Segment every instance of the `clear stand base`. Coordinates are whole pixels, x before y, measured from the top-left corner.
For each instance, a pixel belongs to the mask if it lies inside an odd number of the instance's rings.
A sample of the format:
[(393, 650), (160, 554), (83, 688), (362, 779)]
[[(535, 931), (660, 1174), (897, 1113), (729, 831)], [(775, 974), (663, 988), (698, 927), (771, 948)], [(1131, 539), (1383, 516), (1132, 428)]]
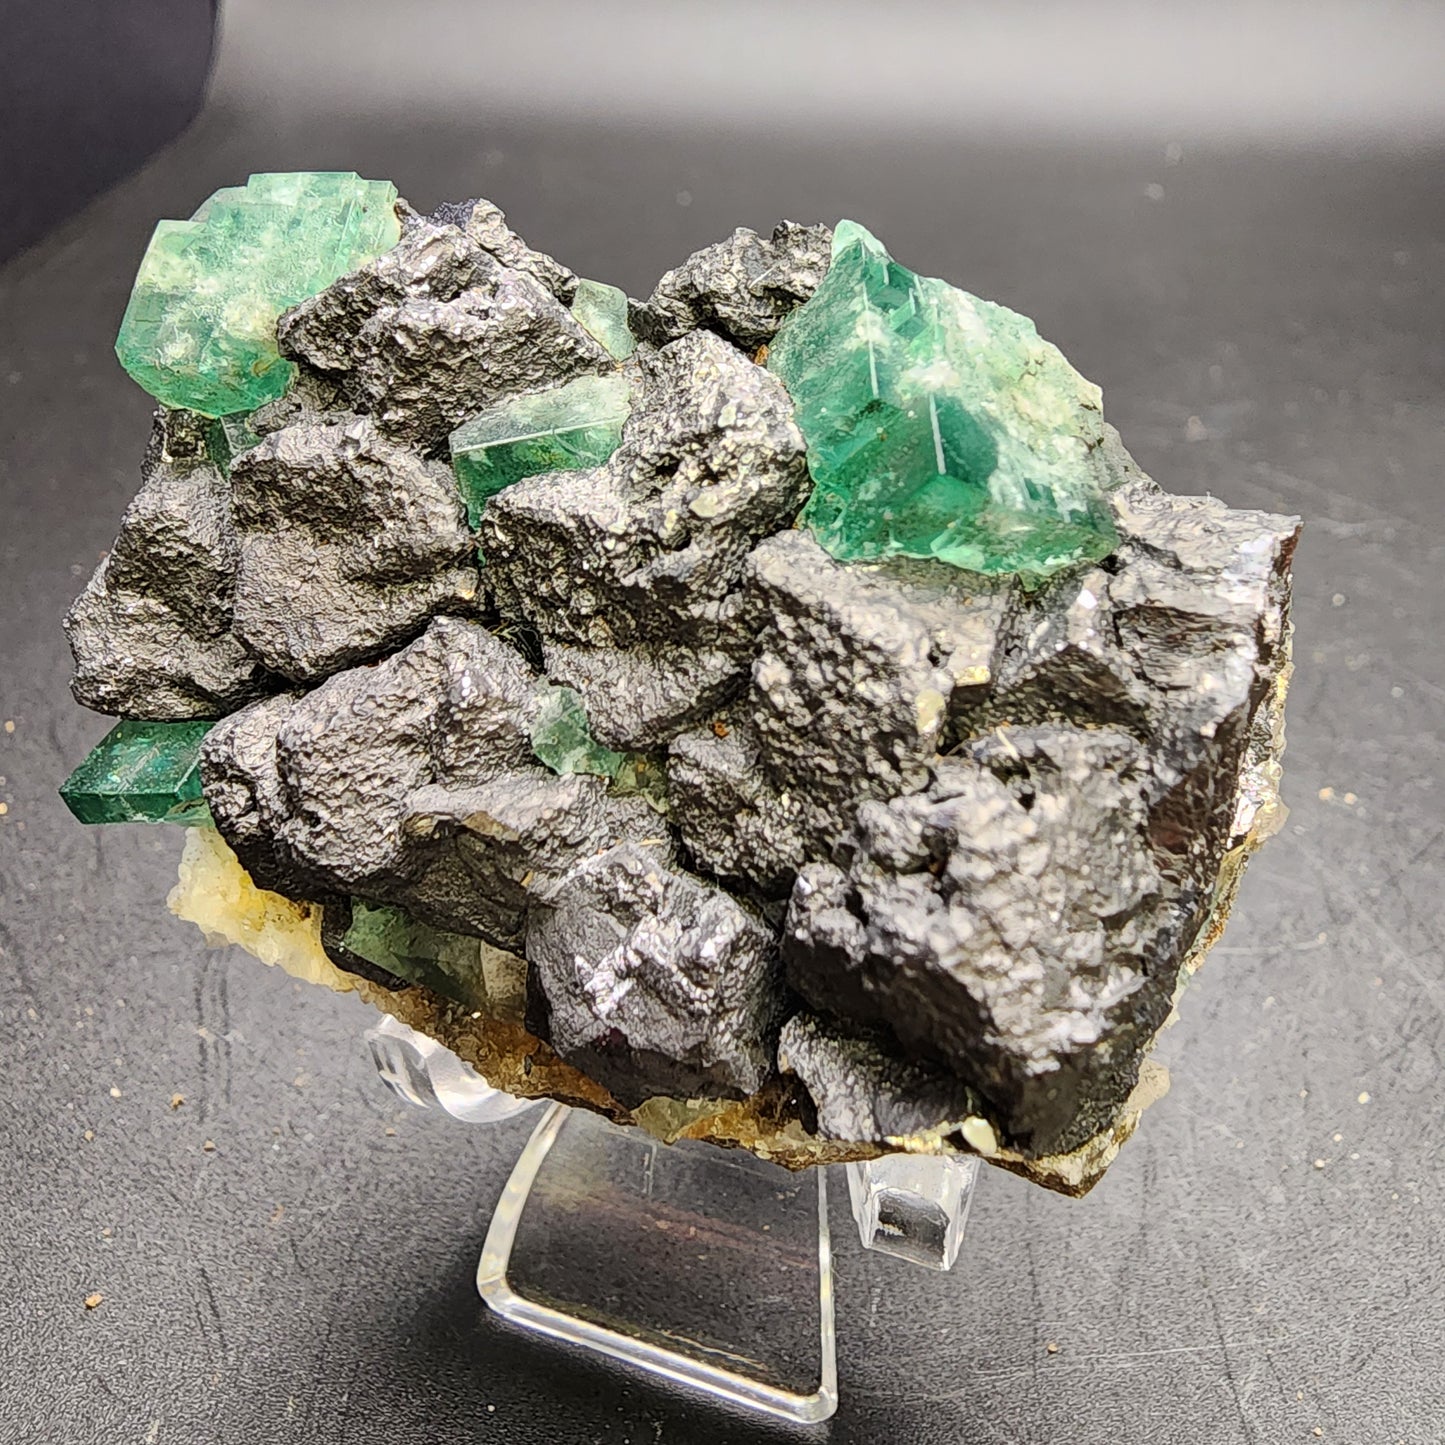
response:
[(513, 1170), (491, 1222), (477, 1275), (483, 1300), (503, 1318), (531, 1330), (592, 1349), (724, 1399), (794, 1421), (815, 1422), (831, 1417), (837, 1405), (832, 1276), (824, 1171), (796, 1175), (748, 1156), (698, 1144), (661, 1145), (636, 1131), (623, 1131), (587, 1113), (550, 1106)]
[[(802, 1423), (827, 1420), (837, 1406), (832, 1260), (824, 1168), (793, 1174), (739, 1151), (686, 1142), (664, 1146), (637, 1129), (623, 1129), (587, 1112), (550, 1104), (508, 1179), (489, 1228), (477, 1276), (478, 1290), (490, 1309), (517, 1326), (588, 1348), (738, 1405)], [(979, 1160), (896, 1155), (844, 1166), (862, 1247), (932, 1269), (950, 1270), (960, 1251)], [(536, 1105), (494, 1090), (443, 1046), (389, 1017), (365, 1034), (379, 1075), (401, 1098), (469, 1122), (496, 1122)]]

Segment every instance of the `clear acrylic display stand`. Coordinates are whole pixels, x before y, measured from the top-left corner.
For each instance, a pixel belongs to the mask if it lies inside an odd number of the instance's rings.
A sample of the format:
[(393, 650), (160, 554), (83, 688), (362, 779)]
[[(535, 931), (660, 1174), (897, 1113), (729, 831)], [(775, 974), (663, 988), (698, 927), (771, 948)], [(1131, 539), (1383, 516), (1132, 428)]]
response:
[[(686, 1141), (664, 1146), (638, 1129), (620, 1128), (586, 1111), (548, 1103), (507, 1181), (486, 1236), (477, 1275), (479, 1293), (490, 1309), (517, 1326), (609, 1355), (652, 1374), (749, 1408), (802, 1423), (826, 1420), (837, 1405), (833, 1281), (825, 1169), (792, 1173), (741, 1151)], [(978, 1160), (894, 1155), (844, 1167), (861, 1245), (932, 1269), (951, 1269), (962, 1241)], [(469, 1122), (495, 1122), (541, 1106), (494, 1090), (445, 1047), (389, 1017), (365, 1034), (379, 1074), (401, 1098)]]

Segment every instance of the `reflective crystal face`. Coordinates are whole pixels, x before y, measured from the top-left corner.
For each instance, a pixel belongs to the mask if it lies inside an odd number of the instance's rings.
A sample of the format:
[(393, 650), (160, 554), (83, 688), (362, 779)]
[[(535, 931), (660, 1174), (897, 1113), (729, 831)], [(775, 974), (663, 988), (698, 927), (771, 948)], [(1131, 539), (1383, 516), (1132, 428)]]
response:
[(629, 409), (629, 385), (620, 374), (583, 376), (552, 390), (517, 396), (468, 420), (449, 436), (453, 466), (474, 528), (487, 499), (505, 487), (526, 477), (557, 471), (580, 470), (603, 464), (617, 447)]
[(636, 340), (629, 329), (627, 297), (621, 288), (583, 278), (579, 283), (570, 309), (577, 321), (606, 348), (613, 357), (621, 361), (632, 355), (636, 348)]
[(1103, 426), (1099, 389), (1080, 376), (1025, 316), (899, 266), (864, 228), (844, 221), (835, 234), (832, 266), (815, 294), (783, 323), (766, 360), (792, 394), (816, 488), (801, 518), (830, 552), (844, 561), (899, 555), (938, 559), (972, 571), (1041, 577), (1070, 564), (1107, 555), (1117, 541), (1106, 498), (1109, 476), (1102, 456)]
[(84, 823), (138, 822), (204, 824), (209, 822), (199, 770), (199, 748), (211, 723), (123, 721), (115, 726), (70, 775), (59, 791), (74, 816)]
[(532, 748), (538, 759), (557, 774), (584, 773), (616, 778), (625, 760), (624, 754), (603, 747), (592, 738), (587, 713), (579, 695), (569, 687), (556, 687), (549, 692), (543, 702), (531, 734)]
[(296, 368), (276, 351), (276, 322), (280, 314), (396, 244), (401, 234), (392, 182), (363, 180), (354, 173), (253, 174), (245, 186), (217, 190), (188, 221), (160, 221), (140, 266), (116, 343), (117, 356), (133, 379), (165, 404), (215, 417), (251, 410), (283, 394)]

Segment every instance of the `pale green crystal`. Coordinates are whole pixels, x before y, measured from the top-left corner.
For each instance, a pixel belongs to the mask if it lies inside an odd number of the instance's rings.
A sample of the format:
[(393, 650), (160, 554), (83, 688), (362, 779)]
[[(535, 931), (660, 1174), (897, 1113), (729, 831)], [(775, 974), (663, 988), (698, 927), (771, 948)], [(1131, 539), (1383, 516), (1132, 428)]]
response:
[(208, 824), (209, 814), (203, 799), (198, 757), (201, 743), (212, 723), (201, 721), (162, 722), (129, 720), (118, 723), (73, 771), (60, 788), (60, 795), (77, 820), (90, 824), (132, 822)]
[(983, 573), (1021, 573), (1027, 582), (1081, 560), (1103, 558), (1117, 542), (1106, 492), (1115, 478), (1105, 453), (1100, 391), (1072, 368), (1057, 349), (1040, 338), (1030, 319), (935, 279), (919, 277), (895, 263), (865, 228), (844, 220), (835, 231), (831, 268), (816, 293), (784, 322), (768, 351), (767, 366), (788, 386), (816, 485), (800, 519), (829, 551), (844, 561), (899, 555), (934, 558)]
[(627, 297), (619, 287), (581, 278), (571, 308), (572, 314), (579, 324), (604, 346), (615, 359), (623, 360), (632, 355), (636, 348), (636, 340), (629, 327)]
[(487, 1008), (489, 992), (485, 966), (496, 952), (480, 939), (436, 929), (410, 916), (400, 908), (354, 900), (350, 925), (341, 942), (346, 950), (393, 974), (475, 1008)]
[(603, 747), (592, 738), (586, 709), (578, 693), (571, 688), (559, 686), (550, 689), (544, 697), (531, 732), (532, 751), (542, 763), (558, 774), (585, 773), (615, 778), (626, 761), (626, 755)]
[(625, 378), (616, 374), (582, 376), (555, 389), (516, 396), (476, 415), (451, 433), (450, 444), (453, 465), (473, 528), (477, 525), (487, 499), (518, 479), (549, 472), (585, 469), (600, 465), (616, 450), (629, 409), (629, 386)]
[(658, 812), (667, 812), (667, 783), (665, 769), (658, 761), (642, 753), (612, 751), (592, 738), (587, 710), (578, 692), (566, 686), (553, 686), (545, 693), (531, 732), (532, 749), (539, 761), (558, 774), (590, 774), (609, 778), (610, 791), (619, 796), (639, 796)]
[(366, 181), (351, 173), (253, 174), (245, 186), (217, 190), (188, 221), (163, 220), (158, 224), (140, 266), (116, 342), (116, 351), (127, 372), (146, 390), (166, 404), (214, 417), (251, 410), (283, 394), (296, 368), (277, 353), (275, 329), (280, 314), (396, 244), (400, 235), (395, 186), (386, 181)]

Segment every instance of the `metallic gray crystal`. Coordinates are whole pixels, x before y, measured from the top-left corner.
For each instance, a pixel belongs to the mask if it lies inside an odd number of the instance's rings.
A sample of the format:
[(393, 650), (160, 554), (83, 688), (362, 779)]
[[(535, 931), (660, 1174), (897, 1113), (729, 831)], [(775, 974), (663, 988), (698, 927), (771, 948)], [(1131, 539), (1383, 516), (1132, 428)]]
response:
[(476, 602), (479, 584), (472, 540), (452, 474), (440, 463), (426, 462), (381, 434), (371, 419), (352, 416), (329, 421), (300, 421), (272, 433), (234, 461), (231, 474), (233, 511), (239, 542), (234, 608), (236, 634), (269, 669), (297, 683), (315, 682), (340, 669), (383, 655), (413, 638), (436, 613), (469, 611)]
[(205, 456), (203, 435), (187, 413), (159, 417), (139, 491), (125, 512), (116, 541), (65, 618), (65, 627), (75, 662), (72, 693), (86, 707), (131, 718), (173, 719), (217, 717), (274, 687), (262, 660), (246, 648), (234, 630), (234, 577), (239, 550), (226, 478)]
[(829, 228), (782, 221), (766, 241), (750, 229), (739, 228), (728, 239), (693, 253), (682, 265), (664, 275), (647, 302), (630, 304), (630, 326), (636, 336), (660, 347), (700, 327), (712, 330), (751, 353), (770, 341), (787, 315), (816, 291), (829, 266), (832, 234)]
[(582, 862), (533, 907), (525, 940), (531, 978), (545, 1007), (550, 1040), (561, 1055), (604, 1084), (617, 1098), (633, 1107), (652, 1095), (741, 1097), (757, 1089), (772, 1071), (774, 1042), (785, 1002), (772, 931), (725, 892), (670, 868), (653, 847), (625, 844)]
[(698, 330), (660, 350), (639, 352), (640, 380), (620, 446), (606, 464), (593, 470), (527, 477), (490, 499), (479, 526), (487, 583), (503, 616), (528, 621), (549, 641), (596, 648), (660, 642), (727, 648), (726, 638), (740, 625), (738, 580), (754, 543), (790, 523), (810, 490), (802, 442), (786, 392), (776, 378), (715, 335)]

